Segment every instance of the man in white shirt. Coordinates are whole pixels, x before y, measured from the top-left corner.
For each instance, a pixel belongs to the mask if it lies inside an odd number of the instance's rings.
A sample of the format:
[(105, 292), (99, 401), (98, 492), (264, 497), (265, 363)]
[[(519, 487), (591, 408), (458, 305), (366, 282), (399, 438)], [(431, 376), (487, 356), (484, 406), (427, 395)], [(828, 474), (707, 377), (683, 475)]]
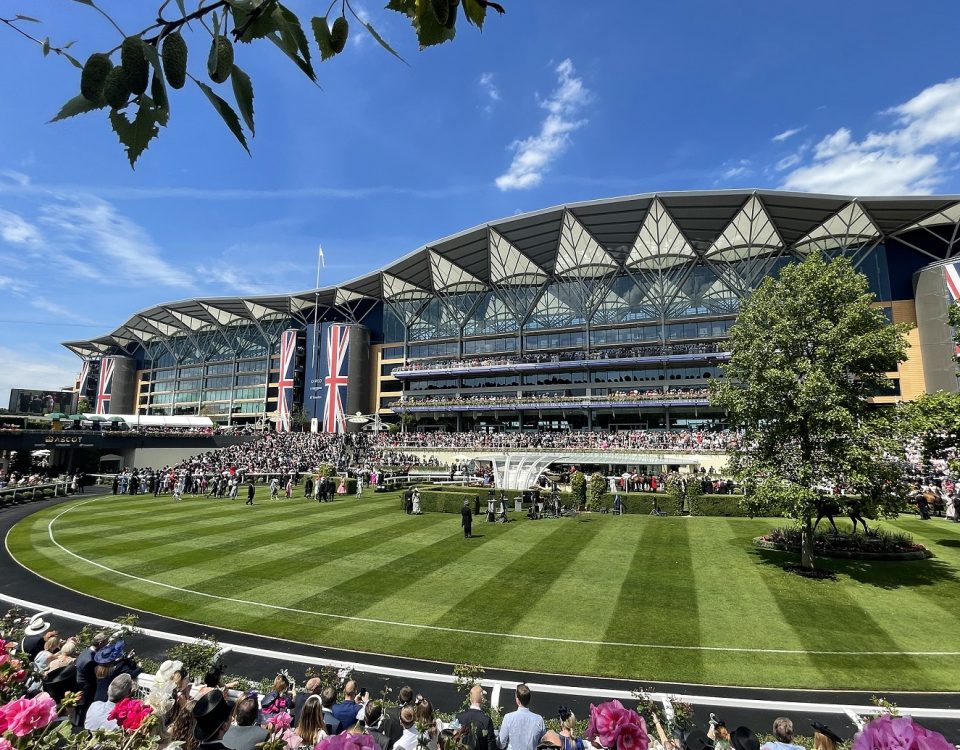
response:
[(406, 706), (400, 710), (400, 723), (403, 730), (401, 737), (394, 745), (394, 750), (417, 750), (419, 739), (419, 734), (416, 729), (415, 723), (415, 715), (412, 707)]
[(113, 679), (108, 688), (107, 701), (98, 701), (91, 704), (87, 711), (84, 722), (84, 728), (92, 731), (98, 729), (114, 730), (118, 728), (117, 722), (107, 718), (117, 703), (130, 696), (134, 686), (131, 674), (123, 673)]

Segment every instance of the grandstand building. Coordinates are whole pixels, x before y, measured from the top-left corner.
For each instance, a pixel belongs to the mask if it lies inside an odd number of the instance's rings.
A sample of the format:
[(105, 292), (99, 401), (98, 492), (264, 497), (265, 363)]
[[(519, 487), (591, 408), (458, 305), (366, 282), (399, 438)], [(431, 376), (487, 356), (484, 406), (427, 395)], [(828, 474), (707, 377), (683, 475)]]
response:
[(960, 277), (951, 260), (957, 251), (960, 196), (859, 198), (757, 190), (662, 193), (569, 204), (491, 222), (423, 246), (383, 268), (335, 286), (282, 295), (191, 299), (162, 303), (140, 311), (102, 337), (63, 344), (84, 360), (78, 389), (93, 411), (106, 414), (207, 415), (222, 423), (260, 422), (288, 430), (315, 418), (318, 430), (350, 429), (349, 414), (378, 412), (384, 420), (414, 422), (422, 429), (573, 429), (661, 428), (723, 424), (724, 415), (710, 404), (708, 387), (729, 355), (725, 342), (743, 299), (766, 277), (817, 249), (828, 256), (848, 255), (863, 274), (890, 320), (914, 323), (909, 359), (890, 375), (890, 389), (874, 398), (880, 404), (912, 399), (924, 391), (957, 388), (947, 302), (960, 296)]

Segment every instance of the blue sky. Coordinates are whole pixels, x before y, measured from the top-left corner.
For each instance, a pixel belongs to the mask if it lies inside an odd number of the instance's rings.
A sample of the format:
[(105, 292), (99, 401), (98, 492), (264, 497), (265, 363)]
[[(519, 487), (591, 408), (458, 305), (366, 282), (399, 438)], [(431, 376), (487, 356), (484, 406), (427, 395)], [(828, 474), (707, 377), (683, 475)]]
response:
[[(356, 3), (411, 64), (401, 65), (355, 29), (345, 54), (318, 65), (320, 91), (270, 44), (238, 47), (236, 60), (253, 78), (258, 129), (249, 158), (192, 84), (174, 95), (172, 119), (132, 172), (102, 112), (44, 124), (79, 87), (75, 69), (0, 27), (0, 361), (0, 406), (10, 386), (55, 387), (69, 383), (80, 365), (58, 342), (108, 333), (137, 308), (190, 296), (280, 292), (312, 288), (317, 244), (327, 253), (324, 285), (362, 274), (442, 236), (489, 220), (564, 202), (659, 190), (761, 187), (862, 194), (917, 192), (960, 193), (960, 66), (955, 41), (960, 5), (930, 2), (644, 3), (633, 0), (506, 0), (507, 16), (490, 18), (482, 34), (462, 23), (455, 42), (420, 53), (406, 19), (366, 0)], [(23, 27), (58, 44), (74, 38), (78, 58), (116, 45), (119, 35), (88, 7), (66, 0), (5, 0), (0, 14), (28, 13), (45, 23)], [(101, 0), (127, 32), (141, 28), (159, 4), (156, 0)], [(288, 2), (305, 19), (325, 11), (326, 3)], [(195, 55), (190, 70), (201, 75), (204, 55)]]

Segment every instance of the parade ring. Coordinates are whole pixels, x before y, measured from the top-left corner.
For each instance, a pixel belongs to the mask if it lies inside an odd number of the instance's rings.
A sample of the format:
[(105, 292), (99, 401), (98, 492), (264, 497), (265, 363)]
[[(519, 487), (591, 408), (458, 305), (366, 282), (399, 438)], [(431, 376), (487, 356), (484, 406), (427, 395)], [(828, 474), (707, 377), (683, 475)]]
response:
[[(935, 640), (957, 623), (948, 603), (957, 601), (960, 535), (955, 526), (904, 520), (896, 524), (936, 550), (937, 557), (905, 568), (825, 560), (840, 580), (825, 582), (796, 579), (751, 547), (751, 539), (770, 522), (745, 519), (614, 517), (474, 526), (478, 539), (463, 540), (457, 517), (444, 514), (404, 516), (392, 495), (385, 498), (346, 499), (321, 506), (305, 500), (259, 500), (252, 509), (237, 501), (135, 497), (79, 499), (29, 515), (9, 531), (6, 548), (19, 563), (60, 585), (124, 606), (192, 622), (300, 642), (402, 656), (545, 672), (680, 682), (826, 688), (956, 690), (960, 652)], [(817, 611), (833, 613), (833, 630), (814, 618)]]

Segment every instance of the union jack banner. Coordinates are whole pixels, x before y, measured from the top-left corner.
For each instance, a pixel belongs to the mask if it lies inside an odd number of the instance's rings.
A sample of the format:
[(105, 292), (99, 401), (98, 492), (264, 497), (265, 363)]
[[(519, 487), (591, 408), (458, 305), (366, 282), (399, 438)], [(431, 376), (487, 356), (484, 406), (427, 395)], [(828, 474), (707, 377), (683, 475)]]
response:
[(83, 362), (78, 381), (78, 399), (86, 396), (87, 385), (90, 369), (90, 364), (89, 360), (83, 360)]
[(116, 363), (114, 359), (108, 358), (101, 360), (96, 403), (96, 414), (101, 415), (110, 413), (110, 407), (112, 388), (112, 380)]
[(346, 433), (346, 417), (344, 405), (346, 400), (348, 383), (348, 357), (350, 334), (349, 327), (342, 325), (330, 325), (326, 332), (326, 374), (323, 380), (324, 386), (324, 402), (323, 433)]
[(955, 263), (950, 265), (945, 266), (945, 280), (951, 298), (954, 303), (960, 302), (960, 271), (958, 267), (959, 264)]
[(278, 416), (276, 428), (278, 432), (291, 432), (291, 421), (294, 381), (295, 357), (297, 333), (297, 329), (289, 329), (281, 332), (280, 345), (280, 376), (278, 382)]

